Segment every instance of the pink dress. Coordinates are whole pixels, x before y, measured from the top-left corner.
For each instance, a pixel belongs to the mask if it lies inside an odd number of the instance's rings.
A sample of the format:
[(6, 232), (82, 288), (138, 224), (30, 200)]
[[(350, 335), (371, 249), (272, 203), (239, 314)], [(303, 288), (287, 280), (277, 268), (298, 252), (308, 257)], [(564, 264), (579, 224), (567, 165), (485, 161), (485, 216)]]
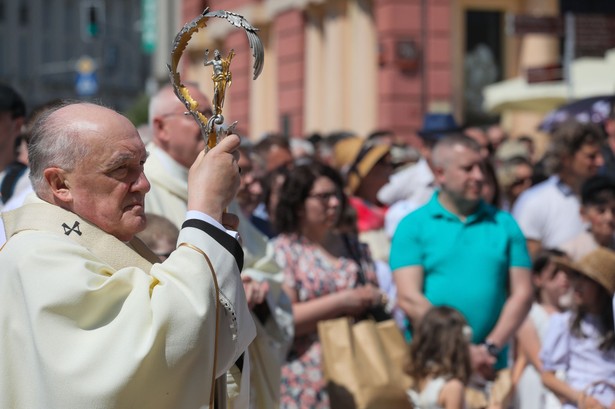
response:
[[(338, 258), (333, 262), (308, 240), (295, 234), (281, 234), (273, 240), (277, 264), (281, 265), (284, 275), (284, 284), (296, 291), (298, 300), (302, 302), (310, 300), (356, 286), (358, 266), (355, 261), (345, 258)], [(295, 338), (285, 364), (282, 368), (281, 393), (281, 408), (285, 409), (324, 408), (329, 408), (329, 400), (325, 388), (321, 366), (321, 350), (317, 332)]]

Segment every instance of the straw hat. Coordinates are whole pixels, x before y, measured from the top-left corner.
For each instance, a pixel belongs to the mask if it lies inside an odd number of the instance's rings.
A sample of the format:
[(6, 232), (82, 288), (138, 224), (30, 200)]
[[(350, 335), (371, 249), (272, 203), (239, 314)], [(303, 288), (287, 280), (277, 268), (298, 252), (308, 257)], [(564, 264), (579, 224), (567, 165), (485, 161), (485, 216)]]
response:
[(556, 257), (554, 260), (557, 264), (565, 268), (571, 269), (589, 277), (598, 283), (607, 290), (611, 297), (615, 292), (615, 252), (603, 247), (600, 247), (586, 255), (577, 262), (571, 261), (565, 258)]
[(334, 166), (343, 174), (347, 176), (347, 187), (353, 195), (358, 188), (362, 179), (366, 176), (379, 161), (390, 152), (390, 147), (382, 144), (375, 144), (373, 145), (365, 144), (363, 139), (359, 137), (350, 137), (342, 140), (335, 144), (334, 149)]

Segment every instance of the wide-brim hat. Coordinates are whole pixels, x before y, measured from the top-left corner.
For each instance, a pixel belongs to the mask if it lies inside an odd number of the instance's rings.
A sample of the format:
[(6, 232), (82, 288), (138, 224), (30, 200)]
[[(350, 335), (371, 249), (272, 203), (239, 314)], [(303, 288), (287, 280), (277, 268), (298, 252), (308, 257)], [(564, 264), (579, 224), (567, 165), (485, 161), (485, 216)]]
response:
[(575, 262), (563, 257), (555, 257), (553, 260), (556, 264), (565, 269), (570, 269), (585, 275), (598, 283), (607, 290), (611, 297), (615, 292), (615, 252), (604, 247), (600, 247), (595, 250), (582, 257), (579, 261)]
[(451, 113), (426, 113), (423, 119), (423, 126), (417, 133), (424, 139), (438, 140), (452, 133), (458, 133), (462, 131), (462, 129), (457, 123), (454, 117)]
[(346, 175), (347, 187), (351, 194), (354, 194), (358, 188), (362, 179), (369, 173), (378, 162), (390, 152), (390, 146), (382, 144), (366, 144), (362, 138), (358, 137), (350, 137), (342, 140), (335, 144), (334, 149), (334, 165), (341, 173)]

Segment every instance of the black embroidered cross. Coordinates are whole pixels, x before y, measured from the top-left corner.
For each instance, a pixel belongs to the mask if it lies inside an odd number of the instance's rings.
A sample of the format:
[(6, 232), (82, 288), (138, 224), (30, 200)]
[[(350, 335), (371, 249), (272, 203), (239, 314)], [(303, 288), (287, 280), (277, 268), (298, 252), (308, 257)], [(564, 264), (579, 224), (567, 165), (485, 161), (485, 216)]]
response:
[(76, 233), (80, 236), (82, 235), (82, 233), (79, 228), (79, 222), (77, 221), (75, 221), (72, 228), (70, 227), (65, 223), (62, 224), (63, 229), (64, 227), (64, 232), (66, 236), (70, 235), (70, 233), (74, 231)]

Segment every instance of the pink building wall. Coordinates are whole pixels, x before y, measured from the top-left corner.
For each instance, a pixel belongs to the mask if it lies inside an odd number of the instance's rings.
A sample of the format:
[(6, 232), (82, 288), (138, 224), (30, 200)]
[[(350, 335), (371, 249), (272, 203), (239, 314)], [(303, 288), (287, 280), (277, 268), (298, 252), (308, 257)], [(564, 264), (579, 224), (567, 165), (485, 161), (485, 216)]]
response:
[(277, 80), (278, 84), (279, 112), (278, 118), (287, 117), (289, 121), (289, 134), (295, 136), (303, 136), (304, 91), (305, 23), (303, 11), (298, 10), (289, 10), (275, 17), (274, 34), (276, 38), (278, 76)]
[[(453, 71), (451, 0), (373, 0), (373, 9), (380, 55), (379, 59), (377, 104), (378, 108), (378, 129), (392, 129), (402, 138), (413, 144), (420, 143), (415, 131), (421, 128), (424, 113), (435, 103), (451, 103), (453, 99), (452, 75)], [(282, 117), (286, 116), (290, 124), (290, 134), (297, 136), (303, 135), (304, 108), (305, 26), (304, 10), (292, 9), (277, 15), (271, 25), (275, 39), (277, 60), (277, 81), (279, 110), (277, 114), (279, 131), (282, 127)], [(225, 41), (223, 47), (226, 53), (231, 48), (235, 49), (236, 55), (233, 61), (233, 84), (229, 91), (229, 98), (232, 102), (233, 119), (243, 124), (249, 124), (251, 65), (251, 53), (242, 31), (233, 31)], [(184, 21), (188, 21), (197, 16), (208, 4), (212, 10), (220, 9), (235, 10), (261, 0), (183, 0), (182, 12)], [(397, 47), (400, 41), (412, 41), (418, 50), (418, 64), (415, 70), (405, 70), (398, 65)]]
[[(379, 128), (391, 129), (412, 144), (420, 143), (415, 133), (421, 127), (424, 113), (429, 110), (432, 103), (452, 100), (452, 68), (450, 0), (374, 0), (374, 11), (381, 57), (380, 56), (378, 107)], [(411, 70), (405, 70), (398, 65), (397, 47), (400, 41), (413, 41), (418, 51), (418, 66)]]

